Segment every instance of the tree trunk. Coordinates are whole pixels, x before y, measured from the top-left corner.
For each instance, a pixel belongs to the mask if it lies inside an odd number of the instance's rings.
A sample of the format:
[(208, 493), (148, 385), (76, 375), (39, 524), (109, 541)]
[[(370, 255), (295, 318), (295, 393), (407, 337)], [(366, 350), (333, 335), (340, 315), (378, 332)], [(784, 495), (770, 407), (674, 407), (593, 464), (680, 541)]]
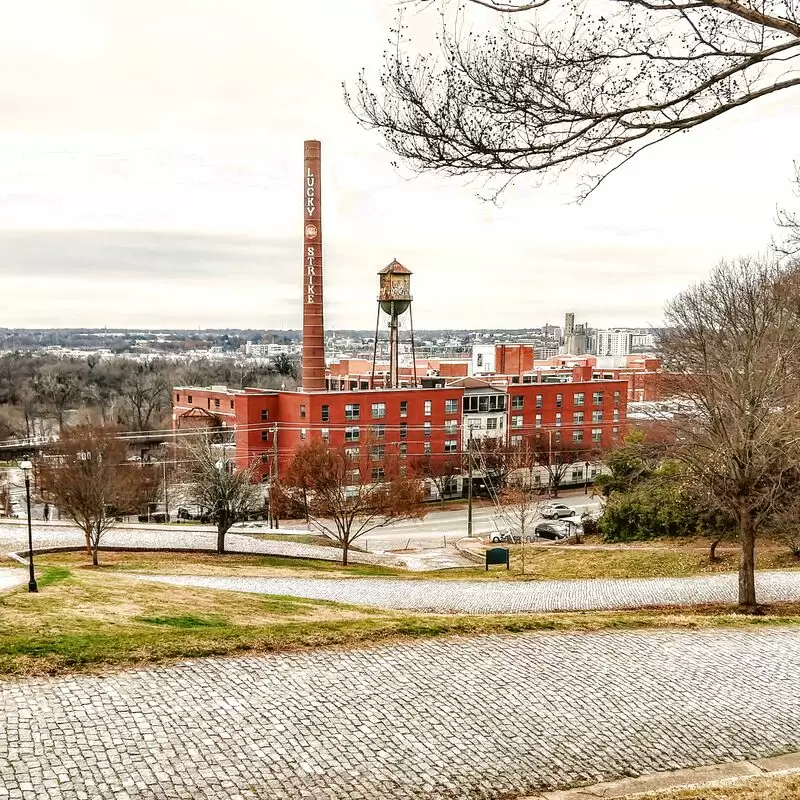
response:
[(225, 538), (226, 530), (222, 523), (218, 523), (217, 538), (217, 553), (222, 555), (225, 551), (224, 549), (225, 543)]
[(345, 540), (343, 544), (342, 551), (342, 566), (348, 566), (349, 541)]
[(93, 566), (99, 566), (98, 553), (98, 547), (93, 547), (92, 550), (92, 562)]
[(754, 614), (758, 613), (759, 609), (756, 599), (755, 582), (755, 530), (752, 515), (749, 511), (743, 511), (740, 517), (739, 523), (740, 543), (741, 547), (738, 582), (738, 597), (739, 609), (740, 613)]
[(716, 547), (720, 544), (721, 540), (719, 538), (711, 542), (710, 547), (710, 560), (712, 563), (720, 560), (716, 553)]

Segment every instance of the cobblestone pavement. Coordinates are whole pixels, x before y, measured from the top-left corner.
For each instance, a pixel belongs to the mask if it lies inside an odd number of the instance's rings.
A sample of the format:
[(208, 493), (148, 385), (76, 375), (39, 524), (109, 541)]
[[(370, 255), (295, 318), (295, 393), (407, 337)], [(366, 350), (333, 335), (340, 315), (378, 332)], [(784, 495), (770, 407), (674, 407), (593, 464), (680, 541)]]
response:
[(577, 782), (765, 756), (800, 749), (799, 634), (792, 628), (727, 631), (668, 631), (492, 636), (386, 645), (358, 651), (328, 651), (200, 661), (110, 675), (0, 682), (0, 797), (16, 800), (231, 800), (331, 800), (499, 798)]
[[(536, 612), (636, 608), (658, 605), (687, 605), (705, 603), (735, 603), (737, 599), (737, 577), (734, 573), (686, 578), (556, 580), (516, 582), (489, 582), (461, 580), (437, 580), (366, 578), (283, 578), (176, 576), (137, 576), (143, 579), (185, 585), (257, 593), (287, 595), (396, 609), (437, 612), (480, 613)], [(758, 596), (761, 602), (800, 601), (800, 571), (794, 572), (761, 572), (757, 574)]]
[[(169, 528), (159, 529), (143, 529), (120, 526), (109, 531), (104, 535), (103, 544), (108, 547), (135, 547), (145, 549), (175, 548), (216, 550), (216, 534), (205, 531)], [(231, 552), (240, 552), (310, 558), (325, 560), (341, 560), (341, 552), (338, 548), (292, 542), (258, 539), (246, 535), (229, 533), (226, 537), (226, 549)], [(84, 541), (83, 533), (71, 526), (36, 525), (33, 532), (34, 549), (56, 547), (81, 546)], [(27, 551), (27, 529), (22, 526), (4, 525), (0, 527), (0, 552)], [(350, 551), (350, 562), (402, 566), (402, 562), (396, 557)]]

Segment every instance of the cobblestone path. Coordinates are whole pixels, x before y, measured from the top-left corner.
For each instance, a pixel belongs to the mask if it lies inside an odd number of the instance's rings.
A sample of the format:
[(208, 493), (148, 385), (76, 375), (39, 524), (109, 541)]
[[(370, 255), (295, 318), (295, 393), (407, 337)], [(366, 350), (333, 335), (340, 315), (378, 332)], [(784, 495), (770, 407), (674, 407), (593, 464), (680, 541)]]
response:
[(395, 644), (348, 652), (327, 651), (201, 661), (110, 675), (0, 682), (0, 797), (18, 800), (298, 800), (339, 800), (481, 798), (507, 797), (574, 782), (770, 755), (800, 749), (799, 634), (791, 628), (689, 632), (670, 631), (498, 636)]
[[(658, 605), (680, 605), (721, 602), (734, 604), (737, 599), (737, 577), (734, 573), (686, 578), (555, 580), (550, 581), (492, 582), (441, 579), (437, 580), (366, 578), (279, 578), (180, 576), (137, 576), (143, 579), (175, 584), (258, 593), (289, 595), (387, 608), (437, 612), (480, 613), (502, 613), (637, 608)], [(758, 596), (761, 602), (800, 601), (800, 571), (794, 572), (760, 572), (757, 576)]]
[[(216, 550), (216, 534), (192, 529), (189, 525), (184, 531), (173, 528), (154, 529), (141, 529), (121, 527), (111, 529), (103, 536), (103, 545), (107, 547), (126, 547), (146, 549), (158, 549), (163, 548)], [(240, 552), (331, 560), (341, 560), (341, 550), (337, 548), (296, 542), (259, 539), (242, 534), (230, 533), (226, 537), (226, 549), (230, 552)], [(57, 547), (80, 547), (84, 541), (83, 534), (74, 527), (66, 526), (39, 525), (33, 529), (34, 549)], [(27, 551), (27, 529), (20, 526), (6, 525), (0, 527), (0, 552)], [(349, 558), (354, 563), (393, 565), (401, 566), (400, 560), (391, 556), (363, 553), (351, 551)]]

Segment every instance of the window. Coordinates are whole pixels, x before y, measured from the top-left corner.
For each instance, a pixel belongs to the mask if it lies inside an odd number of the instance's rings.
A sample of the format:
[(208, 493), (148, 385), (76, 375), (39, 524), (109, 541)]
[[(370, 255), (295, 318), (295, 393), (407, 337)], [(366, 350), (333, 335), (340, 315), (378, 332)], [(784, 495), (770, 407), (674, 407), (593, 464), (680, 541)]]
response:
[(372, 426), (372, 434), (374, 438), (385, 438), (385, 425), (380, 424)]
[(573, 396), (573, 406), (583, 406), (585, 399), (585, 394), (582, 392), (576, 392)]
[(430, 456), (432, 451), (431, 443), (430, 441), (426, 441), (425, 443), (424, 441), (424, 455), (426, 456)]
[(524, 396), (520, 395), (514, 395), (512, 398), (512, 409), (519, 410), (523, 409), (524, 405)]
[(382, 461), (385, 457), (385, 445), (372, 445), (370, 453), (371, 460), (376, 461)]
[(406, 423), (401, 423), (400, 426), (400, 438), (407, 438), (408, 432), (408, 424)]
[(408, 411), (408, 402), (406, 401), (401, 401), (400, 404), (400, 416), (403, 417), (407, 417)]
[(268, 410), (266, 409), (262, 409), (260, 413), (260, 418), (262, 422), (267, 421), (269, 417)]
[(620, 404), (621, 396), (619, 391), (614, 391), (614, 402), (615, 406)]
[(357, 447), (345, 448), (345, 454), (348, 460), (353, 461), (357, 461), (360, 457), (360, 448)]
[(561, 412), (556, 412), (555, 417), (555, 425), (560, 428), (562, 421), (561, 416), (562, 418)]
[(176, 394), (176, 402), (180, 402), (180, 394)]
[(424, 403), (424, 415), (427, 416), (431, 416), (432, 412), (432, 401), (430, 400), (425, 400)]
[(327, 428), (322, 428), (321, 431), (321, 436), (323, 441), (327, 443), (328, 441), (329, 443), (329, 429)]
[(619, 414), (619, 409), (614, 408), (613, 413), (613, 422), (619, 422), (620, 417)]
[(557, 431), (559, 430), (553, 432), (552, 440), (554, 444), (560, 444), (561, 442), (561, 431)]
[(211, 406), (211, 398), (207, 398), (207, 406), (210, 410)]
[(400, 476), (404, 478), (407, 477), (408, 471), (407, 467), (405, 466), (400, 466), (399, 473), (400, 471)]
[(445, 414), (449, 415), (458, 413), (458, 401), (455, 399), (446, 399), (445, 402)]
[(521, 428), (523, 424), (523, 415), (513, 415), (511, 421), (511, 428)]
[(383, 468), (373, 468), (371, 474), (372, 481), (376, 482), (384, 480), (385, 472)]
[(303, 428), (300, 431), (300, 439), (304, 441), (307, 437), (307, 429)]
[(408, 446), (406, 442), (401, 442), (398, 449), (399, 457), (403, 459), (407, 458), (407, 452)]
[(321, 405), (321, 422), (329, 422), (329, 405)]
[(584, 421), (584, 412), (573, 412), (573, 424), (582, 424)]
[[(361, 475), (360, 470), (356, 469), (349, 472), (349, 485), (358, 485), (361, 480)], [(353, 493), (350, 493), (352, 497)]]
[(602, 405), (603, 401), (603, 391), (593, 392), (593, 405)]
[(356, 426), (350, 427), (345, 427), (345, 441), (359, 441), (360, 437), (360, 428)]
[(598, 428), (594, 428), (592, 431), (592, 442), (600, 442), (602, 437), (602, 429)]
[(345, 404), (345, 420), (358, 420), (360, 417), (360, 404)]
[(537, 409), (541, 409), (542, 407), (542, 396), (541, 394), (537, 394), (535, 398), (535, 405)]
[(268, 441), (269, 433), (268, 431), (264, 430), (262, 431), (261, 432), (261, 440), (264, 441)]
[(583, 480), (583, 467), (573, 467), (571, 474), (571, 482), (577, 482)]
[(430, 437), (431, 435), (432, 430), (432, 426), (430, 422), (425, 422), (424, 425), (424, 433), (425, 437)]
[(371, 410), (373, 420), (374, 419), (380, 419), (385, 418), (386, 414), (386, 403), (373, 403)]
[(487, 429), (497, 429), (497, 418), (488, 418), (486, 422), (487, 422)]
[(232, 399), (230, 402), (230, 408), (233, 409), (234, 409), (234, 402)]
[(190, 395), (188, 395), (187, 397), (187, 401), (190, 405), (193, 401), (192, 396)]
[(598, 423), (603, 421), (603, 410), (596, 410), (592, 412), (592, 423)]
[(457, 431), (458, 424), (457, 420), (446, 420), (444, 424), (444, 429), (445, 433), (451, 435), (456, 433)]
[(214, 401), (214, 407), (216, 408), (220, 408), (220, 400), (217, 398), (215, 398)]
[(616, 426), (612, 428), (612, 434), (615, 436), (619, 434), (619, 427), (616, 427)]
[(535, 417), (535, 427), (539, 428), (542, 424), (542, 415), (540, 414), (536, 414)]
[(510, 443), (512, 447), (519, 447), (522, 445), (523, 437), (522, 435), (512, 435), (510, 438)]
[(582, 442), (584, 437), (583, 435), (583, 431), (581, 430), (574, 430), (573, 433), (573, 442)]
[(475, 419), (469, 421), (469, 428), (474, 430), (478, 430), (482, 429), (483, 425), (481, 419)]
[(444, 453), (453, 453), (457, 452), (458, 445), (457, 440), (446, 440), (444, 443)]
[(562, 406), (563, 400), (563, 396), (561, 393), (557, 393), (556, 396), (556, 400), (555, 404), (557, 408), (563, 407)]

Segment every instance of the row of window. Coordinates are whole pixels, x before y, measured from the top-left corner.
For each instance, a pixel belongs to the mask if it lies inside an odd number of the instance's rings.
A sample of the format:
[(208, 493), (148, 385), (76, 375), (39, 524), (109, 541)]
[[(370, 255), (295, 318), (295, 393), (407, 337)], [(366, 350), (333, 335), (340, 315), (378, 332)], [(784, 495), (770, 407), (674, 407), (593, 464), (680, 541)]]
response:
[[(600, 423), (604, 421), (604, 412), (601, 410), (593, 410), (591, 418), (591, 423)], [(523, 428), (523, 415), (513, 415), (511, 418), (511, 428)], [(573, 424), (583, 424), (585, 420), (583, 411), (573, 413)], [(561, 426), (562, 422), (562, 416), (561, 412), (556, 412), (555, 417), (555, 426)], [(542, 414), (535, 414), (535, 427), (542, 427)], [(618, 409), (613, 409), (613, 422), (619, 422), (620, 417), (620, 413)]]
[[(386, 457), (386, 445), (382, 444), (370, 445), (370, 459), (373, 461), (383, 461)], [(458, 440), (446, 440), (444, 443), (443, 453), (457, 453), (459, 449), (459, 445)], [(358, 461), (361, 455), (361, 449), (358, 447), (350, 447), (345, 450), (346, 457), (352, 461)], [(400, 458), (405, 459), (408, 453), (408, 445), (404, 442), (399, 443), (397, 452)], [(432, 454), (432, 446), (431, 442), (424, 442), (423, 453), (427, 456)]]
[[(525, 395), (513, 395), (511, 406), (512, 410), (522, 410), (524, 407)], [(573, 406), (583, 406), (585, 403), (585, 392), (574, 392), (572, 398)], [(597, 391), (592, 393), (592, 405), (602, 405), (604, 401), (604, 391)], [(557, 393), (555, 397), (555, 404), (557, 408), (562, 407), (563, 403), (563, 393)], [(535, 397), (535, 408), (543, 408), (543, 395), (537, 394)], [(620, 391), (614, 391), (614, 404), (619, 405), (621, 401), (621, 395)]]
[[(591, 442), (602, 442), (603, 429), (599, 428), (595, 428), (591, 430)], [(523, 435), (517, 434), (510, 437), (510, 443), (511, 447), (518, 447), (522, 446), (524, 439)], [(572, 441), (576, 443), (585, 441), (584, 431), (579, 429), (572, 431)], [(560, 444), (562, 440), (561, 431), (553, 431), (552, 444)], [(612, 427), (612, 435), (617, 435), (619, 432), (619, 427)]]

